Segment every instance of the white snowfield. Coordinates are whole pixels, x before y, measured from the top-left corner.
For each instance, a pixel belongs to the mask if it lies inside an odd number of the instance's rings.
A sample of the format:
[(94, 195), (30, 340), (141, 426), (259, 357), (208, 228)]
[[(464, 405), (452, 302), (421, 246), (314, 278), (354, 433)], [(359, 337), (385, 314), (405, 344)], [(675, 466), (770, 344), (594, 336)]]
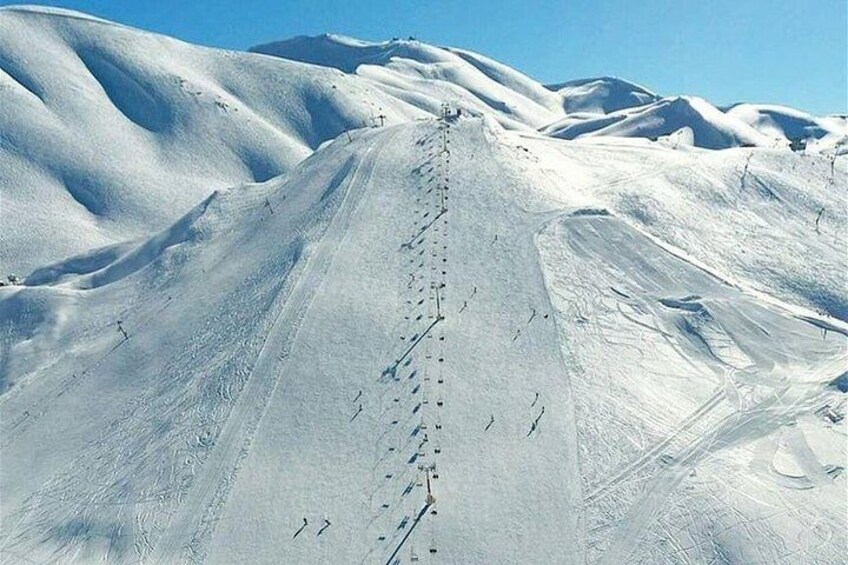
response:
[[(207, 76), (249, 80), (251, 65), (264, 69), (249, 98), (278, 118), (261, 129), (184, 109), (192, 128), (142, 136), (145, 144), (167, 143), (184, 160), (157, 170), (141, 157), (136, 161), (149, 180), (123, 197), (159, 198), (176, 220), (147, 237), (106, 235), (107, 247), (81, 232), (78, 255), (34, 264), (24, 285), (0, 287), (0, 563), (516, 564), (840, 564), (848, 552), (845, 413), (848, 384), (848, 256), (846, 162), (832, 142), (805, 154), (767, 145), (710, 151), (668, 136), (655, 141), (603, 135), (559, 140), (480, 101), (445, 120), (431, 115), (457, 91), (480, 79), (466, 65), (521, 96), (528, 115), (562, 109), (563, 98), (539, 92), (521, 75), (479, 55), (406, 41), (371, 44), (332, 36), (284, 43), (300, 64), (262, 55), (215, 52), (65, 12), (0, 9), (0, 30), (15, 18), (44, 44), (65, 33), (82, 42), (98, 36), (125, 65), (178, 64), (189, 51)], [(234, 178), (230, 189), (209, 181), (184, 208), (170, 200), (174, 178), (200, 184), (188, 163), (207, 168), (211, 153), (268, 142), (271, 130), (287, 132), (303, 153), (280, 166), (283, 176)], [(376, 112), (397, 112), (381, 127), (351, 128), (360, 115), (370, 121), (370, 103), (282, 111), (273, 104), (318, 76), (386, 98)], [(431, 64), (458, 77), (451, 87), (435, 79), (413, 100), (411, 68)], [(787, 111), (761, 107), (745, 112), (748, 135), (768, 136), (759, 114), (788, 129)], [(39, 253), (35, 243), (0, 238), (0, 258)], [(1, 159), (16, 159), (30, 167), (53, 161), (1, 146), (0, 174), (12, 174)], [(302, 110), (306, 125), (339, 111), (339, 129), (288, 129)], [(115, 115), (101, 126), (118, 144), (134, 130)], [(155, 52), (137, 41), (169, 42), (167, 59), (126, 54)], [(660, 99), (628, 111), (589, 101), (600, 112), (656, 112)], [(3, 228), (24, 229), (28, 215), (10, 216), (2, 211)], [(104, 117), (119, 107), (102, 92), (95, 97)], [(68, 116), (63, 128), (94, 127), (94, 121)], [(586, 87), (602, 98), (619, 91), (605, 83)], [(414, 57), (393, 59), (380, 50), (392, 45)], [(16, 185), (0, 179), (5, 207)], [(50, 132), (20, 116), (18, 127)], [(14, 193), (24, 206), (36, 191)], [(19, 64), (19, 77), (40, 67)], [(104, 146), (104, 156), (131, 149)], [(68, 215), (53, 194), (43, 198)], [(0, 68), (11, 68), (2, 46)], [(54, 150), (80, 149), (57, 141)]]

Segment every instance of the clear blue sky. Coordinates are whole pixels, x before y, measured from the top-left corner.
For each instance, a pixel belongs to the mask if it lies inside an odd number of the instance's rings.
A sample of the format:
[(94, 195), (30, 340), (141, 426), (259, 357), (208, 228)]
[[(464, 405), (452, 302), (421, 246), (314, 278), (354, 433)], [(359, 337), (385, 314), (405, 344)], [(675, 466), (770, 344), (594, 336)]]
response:
[[(46, 4), (76, 9), (136, 27), (167, 34), (195, 43), (236, 49), (296, 35), (333, 32), (374, 40), (413, 35), (426, 42), (468, 48), (498, 59), (545, 83), (598, 75), (614, 75), (636, 81), (664, 95), (695, 93), (719, 105), (740, 101), (783, 103), (816, 113), (848, 112), (848, 0), (472, 0), (449, 2), (432, 1), (244, 0), (58, 0)], [(19, 3), (0, 0), (0, 6)]]

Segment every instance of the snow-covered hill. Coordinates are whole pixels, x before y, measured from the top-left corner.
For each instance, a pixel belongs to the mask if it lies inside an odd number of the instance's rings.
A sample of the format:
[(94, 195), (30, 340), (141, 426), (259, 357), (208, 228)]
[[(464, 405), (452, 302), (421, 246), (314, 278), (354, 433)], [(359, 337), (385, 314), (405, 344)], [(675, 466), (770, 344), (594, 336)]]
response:
[[(3, 368), (0, 548), (8, 558), (63, 562), (382, 563), (671, 563), (678, 558), (777, 563), (833, 562), (843, 554), (844, 424), (833, 425), (828, 415), (845, 413), (844, 395), (831, 384), (848, 368), (848, 325), (802, 305), (815, 306), (845, 320), (845, 294), (838, 281), (845, 268), (845, 191), (829, 186), (829, 163), (772, 149), (715, 153), (619, 145), (584, 145), (508, 132), (491, 120), (464, 119), (453, 124), (431, 121), (357, 132), (318, 151), (286, 177), (217, 193), (169, 229), (140, 246), (91, 263), (85, 274), (44, 274), (38, 286), (2, 288), (0, 311), (7, 362)], [(820, 205), (829, 211), (816, 232), (815, 211)]]
[(746, 104), (737, 104), (727, 110), (726, 114), (746, 123), (769, 137), (779, 139), (800, 139), (836, 143), (848, 143), (848, 116), (834, 116), (816, 117), (801, 111), (778, 105)]
[(703, 99), (691, 97), (663, 98), (653, 103), (603, 114), (572, 114), (546, 127), (544, 132), (552, 136), (564, 139), (599, 136), (614, 137), (646, 138), (656, 140), (661, 137), (674, 135), (684, 144), (711, 149), (722, 149), (741, 146), (774, 146), (774, 138), (767, 137), (742, 121), (723, 113)]
[[(586, 83), (585, 112), (565, 116), (563, 95), (481, 55), (406, 41), (371, 44), (334, 36), (293, 40), (262, 49), (278, 56), (203, 49), (74, 14), (0, 9), (0, 103), (0, 191), (16, 213), (1, 210), (0, 263), (19, 256), (34, 266), (24, 285), (0, 287), (0, 561), (9, 563), (512, 564), (838, 563), (847, 552), (845, 419), (848, 382), (848, 189), (845, 157), (831, 150), (795, 153), (771, 141), (764, 119), (731, 115), (695, 98), (661, 99), (621, 109), (612, 82)], [(89, 231), (62, 175), (66, 168), (98, 182), (80, 198), (109, 218)], [(75, 256), (51, 247), (39, 224), (80, 231)], [(573, 143), (535, 128), (564, 118), (587, 125)], [(284, 175), (259, 174), (239, 158), (259, 147)], [(381, 114), (390, 116), (382, 128), (357, 125)], [(465, 112), (439, 119), (444, 102)], [(790, 123), (772, 117), (788, 135)]]
[(624, 109), (645, 105), (660, 100), (659, 96), (643, 87), (619, 78), (609, 77), (576, 80), (554, 85), (548, 85), (549, 89), (554, 90), (562, 96), (564, 110), (568, 113), (589, 113), (604, 114)]
[(488, 58), (465, 50), (436, 47), (413, 39), (405, 40), (400, 39), (378, 43), (366, 42), (342, 36), (326, 34), (314, 37), (303, 36), (292, 39), (253, 47), (252, 51), (339, 69), (347, 73), (368, 78), (381, 85), (387, 93), (398, 97), (435, 115), (439, 115), (441, 106), (446, 101), (457, 107), (494, 116), (502, 124), (511, 128), (538, 128), (562, 115), (561, 97), (523, 74)]
[(98, 246), (146, 235), (169, 224), (214, 190), (249, 181), (263, 181), (287, 171), (324, 142), (353, 127), (360, 127), (381, 111), (393, 122), (421, 117), (424, 113), (360, 80), (337, 71), (248, 54), (202, 48), (165, 37), (57, 10), (2, 8), (0, 14), (0, 185), (3, 191), (2, 215), (9, 220), (0, 231), (0, 265), (21, 275), (42, 264)]

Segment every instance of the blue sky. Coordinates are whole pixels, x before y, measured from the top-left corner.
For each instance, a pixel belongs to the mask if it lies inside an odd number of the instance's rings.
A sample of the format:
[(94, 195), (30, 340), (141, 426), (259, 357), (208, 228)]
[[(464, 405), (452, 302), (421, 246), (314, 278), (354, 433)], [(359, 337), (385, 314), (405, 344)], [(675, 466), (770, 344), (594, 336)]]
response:
[[(412, 35), (431, 43), (464, 47), (486, 54), (547, 83), (598, 75), (615, 75), (641, 83), (663, 95), (696, 94), (720, 105), (741, 101), (782, 103), (817, 113), (848, 112), (848, 0), (565, 0), (555, 1), (469, 0), (462, 2), (417, 1), (255, 0), (59, 0), (45, 4), (67, 7), (200, 44), (237, 49), (294, 35), (333, 32), (373, 40)], [(0, 6), (19, 3), (0, 0)]]

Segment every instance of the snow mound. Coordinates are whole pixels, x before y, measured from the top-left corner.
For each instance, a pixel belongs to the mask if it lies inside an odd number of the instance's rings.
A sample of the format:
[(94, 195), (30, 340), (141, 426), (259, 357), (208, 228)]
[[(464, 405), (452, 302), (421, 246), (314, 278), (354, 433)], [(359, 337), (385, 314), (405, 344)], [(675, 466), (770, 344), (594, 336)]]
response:
[(568, 140), (588, 137), (605, 136), (656, 139), (674, 134), (689, 144), (708, 149), (722, 149), (741, 146), (773, 146), (773, 141), (742, 121), (725, 114), (699, 97), (682, 97), (664, 98), (649, 105), (616, 111), (605, 115), (589, 114), (574, 114), (545, 127), (542, 131), (548, 135)]
[(568, 113), (592, 113), (605, 114), (628, 108), (643, 106), (657, 101), (661, 98), (656, 94), (637, 84), (621, 79), (613, 77), (600, 77), (575, 80), (553, 85), (547, 85), (549, 89), (558, 93), (563, 98), (562, 107)]

